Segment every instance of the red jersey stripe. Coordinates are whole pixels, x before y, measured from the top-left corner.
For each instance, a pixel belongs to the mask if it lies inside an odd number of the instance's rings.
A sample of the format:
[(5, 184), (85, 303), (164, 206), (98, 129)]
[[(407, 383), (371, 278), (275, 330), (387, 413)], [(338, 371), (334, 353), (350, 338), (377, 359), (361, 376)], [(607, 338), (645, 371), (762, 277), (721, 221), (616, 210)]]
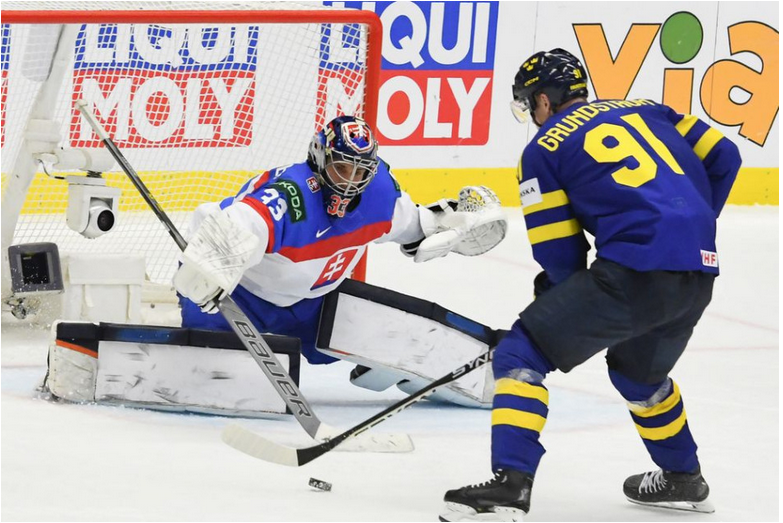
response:
[(275, 241), (275, 230), (273, 221), (268, 207), (258, 200), (249, 196), (247, 196), (239, 201), (248, 205), (258, 213), (265, 222), (269, 231), (269, 242), (266, 248), (266, 253), (270, 253), (273, 252)]
[(295, 262), (298, 262), (328, 257), (341, 250), (352, 247), (360, 247), (366, 245), (386, 233), (391, 229), (392, 221), (385, 221), (368, 225), (354, 231), (338, 236), (332, 237), (307, 245), (300, 247), (282, 247), (278, 253)]
[(253, 187), (253, 191), (255, 191), (268, 182), (270, 173), (268, 172), (270, 171), (265, 171), (255, 183), (254, 183)]

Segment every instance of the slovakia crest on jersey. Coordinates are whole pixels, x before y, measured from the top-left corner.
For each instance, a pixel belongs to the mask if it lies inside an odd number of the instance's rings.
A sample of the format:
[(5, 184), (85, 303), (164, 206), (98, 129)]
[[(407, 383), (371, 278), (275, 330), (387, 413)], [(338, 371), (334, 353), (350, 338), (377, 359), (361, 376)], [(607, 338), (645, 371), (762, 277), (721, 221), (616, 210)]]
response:
[(320, 185), (316, 178), (314, 177), (309, 177), (306, 181), (308, 187), (312, 193), (314, 193), (320, 190)]
[(361, 154), (371, 151), (375, 145), (370, 128), (367, 124), (361, 121), (343, 123), (341, 127), (344, 142), (352, 149)]
[(311, 289), (312, 290), (334, 283), (341, 279), (356, 256), (359, 252), (359, 248), (352, 248), (336, 253), (327, 261), (323, 270)]

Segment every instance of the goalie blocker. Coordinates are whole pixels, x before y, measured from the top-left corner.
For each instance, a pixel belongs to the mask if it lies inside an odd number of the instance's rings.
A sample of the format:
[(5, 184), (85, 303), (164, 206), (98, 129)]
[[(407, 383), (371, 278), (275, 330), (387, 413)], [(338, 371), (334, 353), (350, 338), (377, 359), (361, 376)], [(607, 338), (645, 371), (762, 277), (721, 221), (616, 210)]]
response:
[[(90, 402), (182, 412), (250, 417), (272, 417), (289, 413), (285, 404), (234, 333), (141, 325), (76, 322), (58, 322), (52, 327), (53, 338), (49, 350), (47, 374), (42, 388), (58, 399), (76, 402)], [(264, 334), (265, 340), (297, 385), (299, 384), (300, 353), (301, 342), (296, 338)]]

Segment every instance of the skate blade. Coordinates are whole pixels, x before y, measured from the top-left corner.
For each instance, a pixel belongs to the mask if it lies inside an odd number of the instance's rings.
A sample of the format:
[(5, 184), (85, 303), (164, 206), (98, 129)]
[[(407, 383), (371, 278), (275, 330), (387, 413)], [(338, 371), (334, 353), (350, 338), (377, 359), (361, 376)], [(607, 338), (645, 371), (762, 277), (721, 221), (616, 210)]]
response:
[(446, 502), (446, 512), (439, 516), (439, 520), (445, 522), (517, 522), (524, 521), (525, 512), (519, 509), (508, 507), (496, 507), (490, 512), (484, 512), (478, 513), (476, 510), (469, 506), (451, 502)]
[(711, 513), (715, 512), (715, 506), (708, 500), (700, 502), (689, 502), (685, 501), (671, 502), (642, 502), (628, 498), (627, 498), (629, 502), (639, 505), (676, 510), (705, 513)]

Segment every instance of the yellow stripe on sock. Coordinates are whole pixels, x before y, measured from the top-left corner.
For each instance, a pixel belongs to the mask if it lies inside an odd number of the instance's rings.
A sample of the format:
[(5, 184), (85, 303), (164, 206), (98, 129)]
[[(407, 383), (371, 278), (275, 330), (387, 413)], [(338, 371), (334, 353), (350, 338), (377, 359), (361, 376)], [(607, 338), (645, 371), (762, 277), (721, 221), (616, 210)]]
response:
[(636, 427), (639, 433), (643, 439), (655, 441), (666, 439), (676, 435), (682, 430), (687, 420), (684, 409), (680, 416), (670, 423), (662, 427), (652, 428), (642, 427), (637, 424)]
[(627, 404), (630, 411), (637, 416), (647, 418), (659, 415), (668, 412), (680, 402), (681, 398), (680, 391), (678, 385), (672, 380), (673, 389), (671, 394), (663, 401), (650, 407), (644, 407), (636, 404), (630, 403)]
[(504, 394), (536, 399), (548, 406), (548, 390), (542, 386), (538, 386), (516, 380), (509, 378), (501, 378), (496, 381), (495, 391), (495, 395)]
[(508, 425), (541, 432), (546, 422), (546, 418), (540, 415), (508, 408), (492, 409), (492, 425)]

